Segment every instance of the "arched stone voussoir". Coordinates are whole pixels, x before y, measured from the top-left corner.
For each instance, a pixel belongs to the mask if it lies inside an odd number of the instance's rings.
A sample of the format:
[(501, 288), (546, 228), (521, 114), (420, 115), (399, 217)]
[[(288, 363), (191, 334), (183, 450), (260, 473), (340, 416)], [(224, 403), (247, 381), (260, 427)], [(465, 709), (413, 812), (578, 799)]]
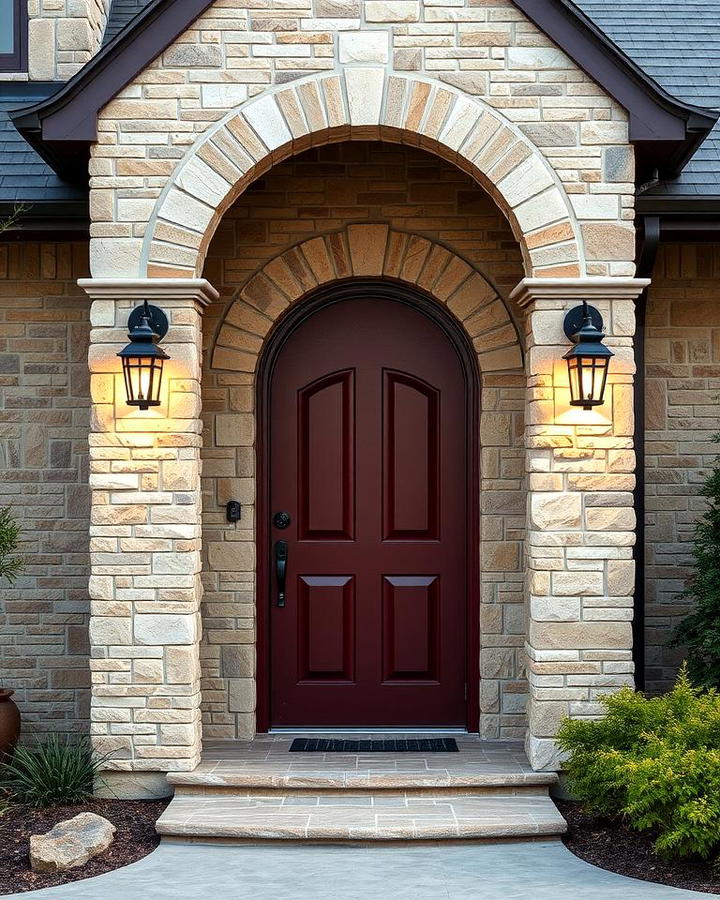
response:
[(227, 311), (217, 334), (212, 353), (211, 368), (252, 374), (256, 370), (262, 343), (275, 322), (289, 306), (322, 285), (352, 277), (387, 277), (421, 288), (447, 307), (463, 326), (475, 348), (481, 373), (521, 371), (523, 364), (521, 345), (517, 329), (504, 302), (490, 283), (468, 263), (442, 245), (422, 236), (394, 230), (384, 223), (350, 224), (342, 230), (308, 239), (288, 249), (267, 263), (247, 281)]
[(352, 139), (381, 139), (423, 147), (465, 170), (490, 194), (506, 216), (521, 247), (527, 275), (579, 277), (585, 274), (583, 235), (562, 184), (542, 153), (519, 128), (482, 100), (430, 79), (408, 74), (388, 74), (382, 66), (350, 67), (341, 73), (319, 74), (252, 98), (207, 130), (179, 163), (156, 204), (144, 237), (141, 267), (150, 276), (192, 277), (201, 272), (210, 240), (223, 214), (252, 181), (274, 164), (311, 146)]

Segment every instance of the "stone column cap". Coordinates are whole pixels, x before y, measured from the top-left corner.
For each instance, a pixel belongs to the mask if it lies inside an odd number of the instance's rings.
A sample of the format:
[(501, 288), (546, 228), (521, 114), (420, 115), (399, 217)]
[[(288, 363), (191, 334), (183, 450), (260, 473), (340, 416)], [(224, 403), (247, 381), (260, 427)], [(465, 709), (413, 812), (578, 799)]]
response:
[(219, 293), (205, 278), (134, 278), (130, 279), (114, 278), (80, 278), (77, 283), (92, 299), (171, 300), (185, 300), (197, 302), (204, 306), (219, 298)]
[(576, 300), (612, 300), (616, 299), (633, 300), (638, 298), (651, 282), (649, 278), (596, 276), (581, 278), (524, 278), (509, 295), (521, 306), (528, 306), (532, 301), (540, 299), (569, 301)]

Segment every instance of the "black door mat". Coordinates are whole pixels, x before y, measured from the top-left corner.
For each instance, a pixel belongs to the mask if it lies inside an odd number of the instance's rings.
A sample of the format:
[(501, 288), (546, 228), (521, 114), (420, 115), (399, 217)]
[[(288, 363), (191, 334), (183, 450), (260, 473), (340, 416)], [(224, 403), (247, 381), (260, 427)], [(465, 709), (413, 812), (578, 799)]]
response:
[(412, 752), (434, 753), (439, 752), (459, 752), (456, 740), (452, 738), (356, 740), (313, 738), (296, 738), (292, 742), (288, 752), (336, 752), (340, 753), (393, 752), (397, 753)]

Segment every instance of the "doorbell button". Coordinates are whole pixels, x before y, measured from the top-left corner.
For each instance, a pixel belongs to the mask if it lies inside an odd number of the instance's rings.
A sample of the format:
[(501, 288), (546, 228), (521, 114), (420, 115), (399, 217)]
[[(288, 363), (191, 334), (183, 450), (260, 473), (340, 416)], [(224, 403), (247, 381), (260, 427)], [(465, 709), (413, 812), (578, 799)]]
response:
[(233, 500), (229, 500), (226, 506), (226, 515), (228, 523), (235, 523), (239, 521), (241, 517), (241, 506), (240, 502)]

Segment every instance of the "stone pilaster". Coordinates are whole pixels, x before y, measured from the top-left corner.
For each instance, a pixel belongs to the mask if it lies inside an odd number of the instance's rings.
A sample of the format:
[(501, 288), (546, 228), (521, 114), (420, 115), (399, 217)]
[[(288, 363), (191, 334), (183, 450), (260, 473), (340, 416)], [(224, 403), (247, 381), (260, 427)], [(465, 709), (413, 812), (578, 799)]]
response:
[[(203, 307), (218, 295), (205, 279), (151, 279), (129, 280), (84, 279), (79, 282), (92, 299), (89, 358), (92, 406), (90, 435), (91, 529), (90, 625), (92, 686), (91, 734), (97, 752), (111, 754), (106, 774), (110, 789), (118, 796), (147, 796), (166, 793), (165, 771), (194, 769), (201, 751), (199, 642), (200, 638), (201, 560), (201, 319)], [(127, 342), (127, 321), (130, 311), (145, 299), (165, 310), (171, 325), (162, 345), (171, 358), (165, 363), (161, 406), (143, 412), (127, 405), (118, 352)]]
[[(556, 769), (560, 761), (554, 738), (563, 717), (597, 716), (602, 710), (597, 698), (603, 693), (633, 684), (632, 639), (635, 521), (633, 502), (635, 455), (633, 447), (634, 301), (648, 282), (640, 279), (599, 277), (582, 279), (524, 279), (512, 295), (526, 309), (527, 387), (526, 410), (526, 462), (528, 482), (527, 579), (527, 663), (530, 691), (529, 722), (526, 749), (534, 769)], [(591, 411), (570, 407), (566, 364), (562, 358), (569, 346), (562, 329), (565, 311), (587, 298), (603, 315), (608, 344), (614, 351), (604, 405)]]

